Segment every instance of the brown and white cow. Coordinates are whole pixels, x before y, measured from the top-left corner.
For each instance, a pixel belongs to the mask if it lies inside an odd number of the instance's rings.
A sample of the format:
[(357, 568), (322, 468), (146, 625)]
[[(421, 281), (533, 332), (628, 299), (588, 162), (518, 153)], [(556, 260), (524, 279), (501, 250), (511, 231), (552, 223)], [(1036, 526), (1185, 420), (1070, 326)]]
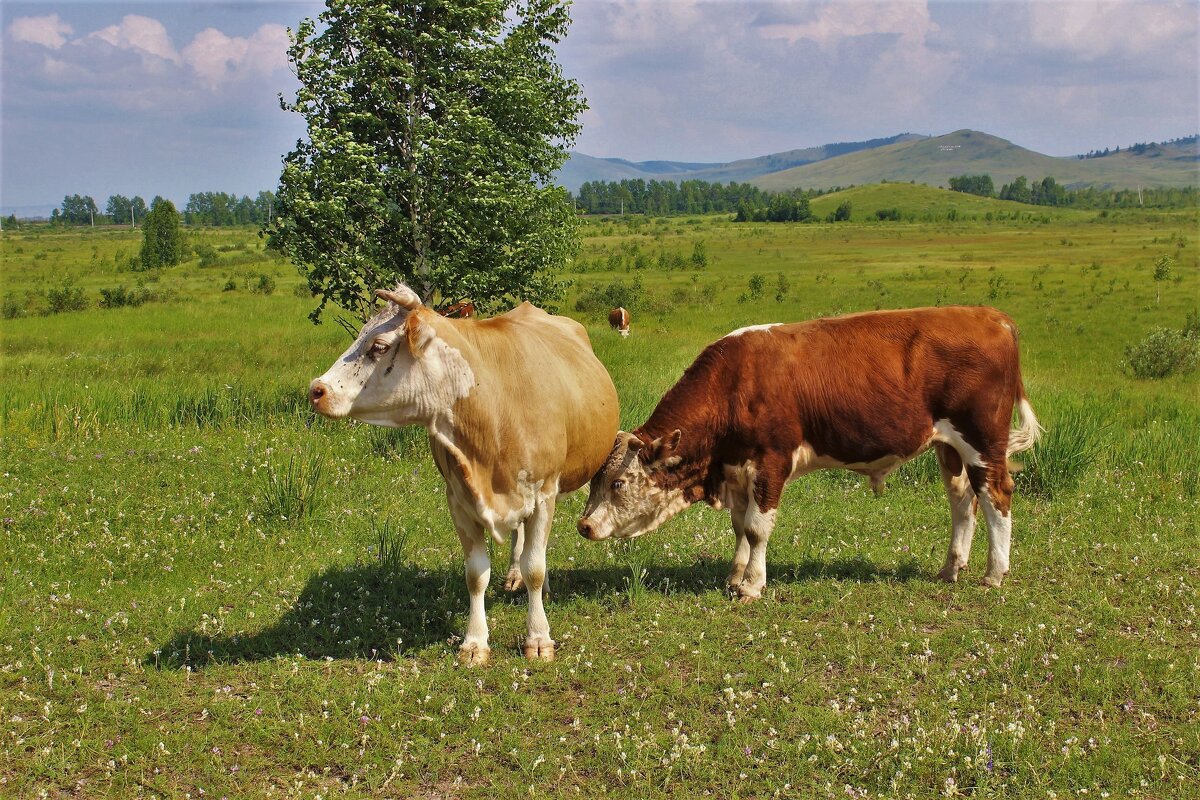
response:
[(611, 310), (608, 316), (609, 323), (611, 328), (618, 331), (622, 337), (628, 336), (630, 331), (630, 316), (628, 311), (622, 307), (618, 307)]
[(469, 301), (464, 301), (451, 304), (444, 308), (440, 309), (438, 313), (445, 317), (450, 318), (463, 319), (475, 316), (476, 310), (474, 303)]
[(424, 306), (414, 292), (402, 284), (395, 289), (375, 292), (390, 303), (366, 323), (354, 344), (309, 389), (314, 410), (330, 418), (350, 418), (390, 428), (414, 423), (426, 427), (434, 460), (445, 481), (451, 515), (466, 556), (466, 580), (470, 598), (470, 616), (459, 659), (468, 664), (486, 663), (490, 653), (483, 595), (491, 575), (487, 537), (513, 536), (508, 588), (526, 587), (528, 594), (528, 631), (523, 648), (527, 658), (551, 660), (555, 650), (543, 604), (547, 539), (558, 495), (581, 488), (603, 463), (618, 425), (618, 400), (611, 378), (593, 353), (585, 328), (571, 319), (550, 315), (527, 302), (503, 315), (482, 321), (449, 319)]
[[(589, 500), (578, 528), (587, 539), (629, 538), (651, 531), (697, 500), (730, 510), (737, 542), (727, 587), (745, 602), (760, 597), (766, 581), (766, 550), (785, 483), (821, 468), (845, 468), (868, 476), (878, 493), (888, 472), (933, 445), (952, 510), (952, 536), (941, 578), (953, 583), (967, 563), (978, 504), (983, 507), (989, 534), (989, 557), (983, 583), (997, 587), (1009, 569), (1012, 482), (1007, 457), (1033, 445), (1041, 430), (1025, 394), (1019, 366), (1016, 328), (1009, 317), (992, 308), (952, 307), (863, 313), (793, 324), (758, 325), (737, 330), (707, 347), (660, 402), (647, 422), (631, 433), (620, 432), (605, 465), (592, 480)], [(1009, 430), (1015, 405), (1021, 426)]]

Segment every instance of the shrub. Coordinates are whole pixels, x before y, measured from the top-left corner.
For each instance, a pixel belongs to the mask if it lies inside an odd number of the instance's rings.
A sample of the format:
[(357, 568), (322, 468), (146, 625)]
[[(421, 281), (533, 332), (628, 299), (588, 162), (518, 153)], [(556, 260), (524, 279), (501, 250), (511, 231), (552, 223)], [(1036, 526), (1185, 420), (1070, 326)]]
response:
[(1, 306), (3, 319), (10, 319), (19, 318), (25, 316), (25, 310), (24, 305), (18, 300), (13, 292), (9, 292), (4, 295)]
[(47, 311), (49, 314), (83, 310), (87, 307), (87, 301), (83, 289), (74, 286), (68, 281), (59, 289), (50, 288), (47, 292)]
[(882, 208), (876, 210), (875, 213), (876, 218), (883, 221), (898, 221), (902, 218), (898, 208)]
[(153, 295), (150, 290), (141, 285), (132, 290), (127, 289), (123, 284), (111, 289), (100, 289), (101, 299), (99, 303), (100, 307), (109, 309), (127, 306), (134, 307), (139, 306), (154, 299)]
[(1162, 327), (1155, 329), (1140, 343), (1125, 348), (1125, 367), (1134, 377), (1142, 379), (1160, 379), (1175, 374), (1186, 374), (1195, 370), (1200, 361), (1200, 336), (1190, 332)]
[(632, 311), (641, 308), (646, 301), (646, 294), (639, 275), (629, 285), (618, 279), (604, 286), (596, 286), (584, 291), (576, 301), (575, 310), (583, 312), (605, 312), (619, 306)]
[(226, 282), (223, 287), (222, 291), (226, 292), (231, 291), (235, 291), (237, 288), (237, 284), (234, 279), (230, 278)]
[(252, 292), (268, 295), (272, 294), (276, 287), (274, 279), (268, 275), (263, 273), (258, 276), (258, 282), (251, 287)]
[(213, 266), (217, 264), (219, 260), (219, 255), (212, 245), (206, 243), (202, 243), (195, 246), (195, 251), (199, 259), (199, 266), (203, 268)]

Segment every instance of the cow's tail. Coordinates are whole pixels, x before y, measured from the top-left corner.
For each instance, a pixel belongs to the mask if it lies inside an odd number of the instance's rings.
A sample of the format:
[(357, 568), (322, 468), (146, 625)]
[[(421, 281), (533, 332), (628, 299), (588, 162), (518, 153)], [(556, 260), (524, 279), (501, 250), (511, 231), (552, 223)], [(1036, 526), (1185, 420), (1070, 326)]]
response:
[(1044, 430), (1037, 419), (1022, 386), (1016, 405), (1017, 426), (1010, 430), (1007, 448), (1007, 455), (1029, 450), (1039, 441)]

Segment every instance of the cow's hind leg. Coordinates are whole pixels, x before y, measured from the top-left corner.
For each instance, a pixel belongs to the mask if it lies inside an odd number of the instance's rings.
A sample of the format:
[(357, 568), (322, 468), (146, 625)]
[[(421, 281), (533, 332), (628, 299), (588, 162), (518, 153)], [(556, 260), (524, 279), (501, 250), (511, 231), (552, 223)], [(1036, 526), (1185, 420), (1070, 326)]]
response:
[(975, 526), (977, 500), (960, 455), (948, 444), (936, 443), (935, 451), (952, 514), (952, 531), (945, 563), (938, 576), (941, 580), (952, 583), (957, 581), (960, 571), (967, 567)]
[(546, 577), (546, 552), (556, 500), (554, 495), (537, 499), (533, 513), (525, 521), (525, 539), (520, 561), (521, 576), (528, 593), (527, 635), (524, 644), (524, 654), (527, 659), (550, 661), (554, 658), (555, 644), (550, 635), (549, 625), (544, 608)]
[(506, 576), (504, 585), (505, 591), (516, 592), (524, 586), (521, 575), (520, 563), (524, 546), (524, 524), (520, 523), (512, 534), (511, 538), (510, 557), (509, 567)]
[(976, 490), (987, 523), (989, 544), (987, 569), (981, 583), (998, 588), (1009, 571), (1012, 526), (1011, 505), (1013, 482), (1007, 467), (1007, 457), (1002, 453), (990, 465), (986, 472), (980, 469), (978, 475), (972, 473), (972, 483), (977, 485)]
[(455, 526), (465, 555), (466, 583), (470, 599), (470, 609), (467, 627), (463, 642), (460, 646), (459, 660), (463, 665), (474, 666), (486, 664), (491, 656), (488, 641), (488, 629), (485, 610), (485, 592), (490, 579), (490, 558), (488, 550), (488, 536), (467, 511), (458, 508), (451, 498), (450, 507)]

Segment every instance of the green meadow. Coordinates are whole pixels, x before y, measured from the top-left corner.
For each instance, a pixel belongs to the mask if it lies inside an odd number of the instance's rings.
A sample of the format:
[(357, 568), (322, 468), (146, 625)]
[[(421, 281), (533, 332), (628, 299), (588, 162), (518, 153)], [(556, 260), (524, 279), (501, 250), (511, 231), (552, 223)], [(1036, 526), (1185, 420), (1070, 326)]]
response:
[[(298, 274), (249, 229), (188, 229), (192, 258), (168, 271), (130, 272), (141, 234), (124, 228), (4, 230), (0, 416), (0, 796), (9, 797), (913, 797), (1200, 797), (1200, 383), (1195, 372), (1146, 381), (1130, 376), (1125, 352), (1159, 326), (1182, 330), (1200, 307), (1200, 219), (1196, 211), (1057, 211), (890, 183), (813, 199), (819, 219), (848, 198), (855, 209), (848, 223), (734, 224), (727, 216), (587, 219), (560, 311), (583, 321), (621, 396), (623, 428), (637, 427), (705, 344), (740, 326), (872, 309), (960, 303), (996, 305), (1019, 323), (1025, 386), (1047, 434), (1017, 475), (1012, 573), (1000, 590), (977, 585), (987, 554), (981, 521), (969, 570), (956, 586), (935, 581), (949, 540), (950, 513), (931, 455), (902, 467), (879, 498), (855, 474), (818, 472), (789, 487), (768, 552), (768, 586), (758, 604), (734, 604), (722, 591), (733, 542), (727, 514), (699, 506), (633, 543), (588, 543), (574, 531), (584, 493), (561, 501), (548, 558), (556, 661), (530, 664), (520, 656), (526, 599), (502, 590), (508, 548), (495, 546), (487, 606), (494, 660), (487, 668), (460, 668), (455, 655), (468, 610), (461, 553), (423, 432), (326, 421), (307, 410), (305, 388), (349, 343), (340, 326), (307, 322), (312, 305)], [(632, 308), (632, 336), (621, 340), (604, 320), (612, 299)], [(1171, 274), (1155, 281), (1155, 263), (1169, 255)], [(876, 209), (898, 209), (900, 220), (878, 221)]]

